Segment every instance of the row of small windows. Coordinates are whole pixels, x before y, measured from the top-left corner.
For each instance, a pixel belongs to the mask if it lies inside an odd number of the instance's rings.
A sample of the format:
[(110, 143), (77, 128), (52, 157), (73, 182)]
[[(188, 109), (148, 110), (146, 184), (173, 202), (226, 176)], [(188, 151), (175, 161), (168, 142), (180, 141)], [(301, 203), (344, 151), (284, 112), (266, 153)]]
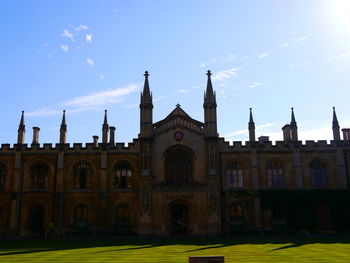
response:
[[(284, 186), (284, 169), (282, 164), (276, 160), (272, 160), (266, 164), (267, 183), (268, 187), (273, 188), (279, 188)], [(315, 187), (323, 187), (328, 185), (328, 181), (327, 168), (325, 163), (319, 160), (315, 160), (310, 162), (309, 169), (310, 167), (311, 185)], [(226, 170), (226, 183), (228, 189), (232, 189), (243, 188), (243, 167), (239, 162), (233, 161)]]
[[(167, 164), (166, 168), (167, 180), (174, 183), (181, 182), (189, 182), (193, 170), (193, 164), (189, 155), (181, 153), (182, 158), (178, 158), (179, 154), (175, 151), (167, 155)], [(114, 167), (112, 176), (113, 180), (112, 184), (115, 189), (128, 189), (132, 188), (132, 177), (133, 173), (132, 168), (128, 163), (120, 163)], [(89, 163), (85, 162), (81, 162), (73, 167), (73, 184), (74, 189), (87, 189), (91, 188), (91, 179), (92, 169)], [(267, 181), (268, 187), (277, 188), (284, 186), (284, 169), (282, 164), (275, 160), (271, 160), (266, 166)], [(311, 185), (317, 187), (328, 186), (328, 181), (327, 168), (325, 163), (318, 160), (314, 160), (309, 164), (311, 179)], [(241, 163), (233, 161), (226, 170), (226, 183), (228, 189), (243, 188), (243, 168)], [(31, 171), (31, 189), (43, 190), (48, 188), (48, 182), (49, 168), (43, 164), (36, 164)], [(0, 162), (0, 191), (4, 191), (7, 170), (5, 165)]]
[[(73, 167), (73, 185), (74, 189), (88, 189), (92, 187), (91, 182), (92, 169), (90, 165), (85, 162), (81, 162)], [(132, 188), (132, 167), (128, 164), (122, 163), (115, 166), (113, 173), (113, 187), (116, 189), (128, 189)], [(49, 169), (46, 165), (38, 164), (32, 168), (31, 173), (31, 188), (35, 190), (44, 190), (48, 188), (48, 181)]]

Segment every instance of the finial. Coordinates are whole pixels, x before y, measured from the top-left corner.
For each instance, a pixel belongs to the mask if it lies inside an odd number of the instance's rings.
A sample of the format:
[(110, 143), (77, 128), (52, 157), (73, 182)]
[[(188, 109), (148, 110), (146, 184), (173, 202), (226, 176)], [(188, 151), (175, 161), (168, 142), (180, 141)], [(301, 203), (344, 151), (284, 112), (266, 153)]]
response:
[(249, 110), (252, 111), (252, 108), (250, 106)]
[(104, 125), (108, 125), (107, 118), (107, 111), (105, 108), (104, 124), (103, 122)]
[(333, 111), (335, 111), (335, 107), (333, 105)]
[(206, 74), (208, 77), (209, 78), (210, 78), (212, 74), (210, 70), (208, 70)]
[(177, 102), (176, 107), (180, 107), (180, 104), (178, 103)]
[(145, 71), (144, 75), (146, 79), (147, 79), (149, 75), (148, 71)]

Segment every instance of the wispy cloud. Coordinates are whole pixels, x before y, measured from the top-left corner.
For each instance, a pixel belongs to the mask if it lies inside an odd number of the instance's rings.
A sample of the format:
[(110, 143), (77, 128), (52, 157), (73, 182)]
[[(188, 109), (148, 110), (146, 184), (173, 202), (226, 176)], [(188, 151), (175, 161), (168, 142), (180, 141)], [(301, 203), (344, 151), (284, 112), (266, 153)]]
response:
[(261, 54), (257, 57), (260, 59), (264, 58), (269, 56), (271, 54), (268, 52), (266, 52)]
[(93, 106), (111, 104), (119, 103), (124, 100), (125, 96), (140, 89), (140, 85), (134, 84), (130, 85), (123, 88), (112, 89), (90, 94), (91, 95), (86, 95), (72, 99), (72, 100), (62, 103), (61, 106), (79, 107), (84, 106)]
[(61, 45), (60, 47), (62, 51), (67, 52), (69, 50), (69, 46), (67, 45)]
[(76, 27), (73, 27), (75, 31), (87, 30), (90, 29), (88, 26), (84, 25), (80, 25)]
[(102, 91), (74, 98), (70, 100), (56, 105), (51, 108), (47, 107), (41, 108), (37, 110), (31, 112), (27, 112), (25, 116), (32, 117), (43, 117), (55, 115), (62, 114), (62, 108), (66, 109), (71, 113), (76, 113), (85, 111), (100, 110), (101, 106), (105, 106), (111, 104), (116, 104), (120, 103), (124, 101), (127, 95), (140, 90), (141, 84), (130, 84), (130, 85), (120, 88)]
[(178, 88), (177, 93), (186, 93), (190, 90), (186, 89), (179, 89)]
[(328, 57), (325, 61), (327, 63), (329, 63), (337, 60), (341, 60), (350, 56), (350, 50), (349, 52), (345, 52), (335, 56)]
[(63, 33), (61, 35), (64, 37), (70, 39), (73, 43), (74, 41), (74, 35), (66, 29), (63, 29)]
[[(256, 126), (256, 132), (264, 132), (275, 131), (278, 126), (279, 128), (279, 124), (277, 123), (268, 123), (264, 124)], [(222, 136), (225, 137), (227, 139), (229, 139), (237, 136), (248, 135), (248, 129), (243, 129), (241, 130), (232, 131)]]
[(296, 42), (298, 42), (306, 40), (308, 37), (306, 36), (301, 36), (303, 37), (294, 38), (293, 40)]
[(104, 74), (99, 74), (99, 78), (102, 79), (104, 79), (105, 75), (104, 77)]
[(241, 68), (237, 67), (235, 67), (230, 69), (221, 71), (213, 75), (212, 80), (217, 81), (221, 81), (226, 80), (238, 75), (237, 71)]
[(92, 41), (93, 35), (91, 34), (86, 34), (85, 39), (85, 40), (87, 43), (91, 43)]
[(304, 61), (300, 63), (293, 63), (289, 64), (291, 68), (292, 67), (299, 67), (307, 65), (311, 64), (310, 63), (309, 61)]
[(282, 44), (277, 47), (279, 48), (283, 48), (288, 46), (290, 44), (287, 42), (286, 42), (282, 43)]
[(87, 64), (92, 67), (93, 65), (94, 67), (94, 62), (91, 58), (87, 58), (86, 61)]
[(259, 82), (255, 82), (253, 83), (249, 85), (248, 84), (248, 88), (255, 88), (263, 85), (263, 84)]

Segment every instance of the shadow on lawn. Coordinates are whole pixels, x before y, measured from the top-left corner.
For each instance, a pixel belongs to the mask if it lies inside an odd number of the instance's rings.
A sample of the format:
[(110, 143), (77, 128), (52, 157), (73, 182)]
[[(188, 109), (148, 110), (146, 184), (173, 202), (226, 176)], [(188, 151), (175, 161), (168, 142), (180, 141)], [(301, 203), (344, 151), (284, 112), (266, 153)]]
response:
[(337, 236), (303, 237), (297, 236), (282, 237), (270, 236), (246, 236), (216, 237), (208, 237), (204, 236), (202, 237), (141, 237), (98, 239), (89, 238), (81, 239), (68, 239), (46, 240), (0, 240), (0, 256), (27, 254), (33, 253), (66, 250), (85, 248), (110, 248), (109, 250), (97, 251), (93, 253), (106, 253), (116, 251), (123, 251), (141, 249), (145, 249), (163, 246), (180, 245), (188, 245), (203, 246), (196, 249), (188, 250), (183, 252), (190, 252), (227, 247), (232, 246), (248, 244), (256, 245), (267, 244), (281, 244), (282, 246), (269, 251), (285, 249), (316, 243), (323, 244), (333, 244), (335, 243), (350, 244), (350, 236), (341, 237)]

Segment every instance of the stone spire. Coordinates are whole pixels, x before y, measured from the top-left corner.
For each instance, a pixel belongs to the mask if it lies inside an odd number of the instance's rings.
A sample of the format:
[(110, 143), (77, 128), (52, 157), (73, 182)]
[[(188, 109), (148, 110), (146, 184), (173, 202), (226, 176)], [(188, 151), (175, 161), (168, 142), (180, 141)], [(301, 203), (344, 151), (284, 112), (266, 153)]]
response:
[(63, 110), (63, 114), (60, 128), (60, 144), (65, 144), (66, 142), (66, 137), (67, 129), (65, 113), (67, 111)]
[(24, 111), (22, 111), (22, 113), (19, 126), (18, 131), (17, 144), (24, 144), (25, 138), (25, 132), (24, 115)]
[(149, 75), (148, 71), (145, 71), (144, 76), (145, 76), (143, 92), (141, 94), (141, 104), (142, 102), (147, 103), (152, 103), (152, 95), (150, 91), (148, 78), (149, 76)]
[(248, 125), (249, 133), (249, 141), (255, 141), (255, 124), (253, 118), (252, 112), (252, 108), (248, 108), (250, 109), (249, 121)]
[(211, 79), (212, 72), (209, 69), (206, 74), (207, 76), (207, 84), (206, 91), (204, 95), (204, 101), (203, 105), (204, 111), (204, 128), (205, 136), (210, 137), (217, 137), (217, 119), (216, 110), (217, 106), (216, 101), (216, 95), (213, 89)]
[(153, 134), (153, 111), (152, 94), (150, 91), (149, 83), (148, 79), (149, 75), (148, 71), (145, 71), (144, 76), (145, 77), (143, 91), (141, 92), (140, 107), (140, 132), (139, 136), (143, 138), (148, 138), (152, 136)]
[(204, 103), (212, 103), (216, 105), (216, 95), (214, 91), (213, 90), (211, 78), (212, 73), (209, 69), (206, 74), (208, 76), (207, 81), (207, 85), (205, 95)]
[(291, 135), (291, 139), (294, 141), (298, 141), (298, 140), (297, 123), (295, 119), (294, 113), (294, 109), (292, 106), (291, 111), (291, 121), (290, 125)]
[(334, 140), (340, 140), (340, 127), (338, 122), (336, 113), (335, 108), (334, 106), (333, 109), (333, 119), (332, 123), (333, 137)]
[(108, 143), (108, 136), (109, 126), (107, 120), (107, 110), (105, 110), (104, 121), (102, 127), (102, 143)]

